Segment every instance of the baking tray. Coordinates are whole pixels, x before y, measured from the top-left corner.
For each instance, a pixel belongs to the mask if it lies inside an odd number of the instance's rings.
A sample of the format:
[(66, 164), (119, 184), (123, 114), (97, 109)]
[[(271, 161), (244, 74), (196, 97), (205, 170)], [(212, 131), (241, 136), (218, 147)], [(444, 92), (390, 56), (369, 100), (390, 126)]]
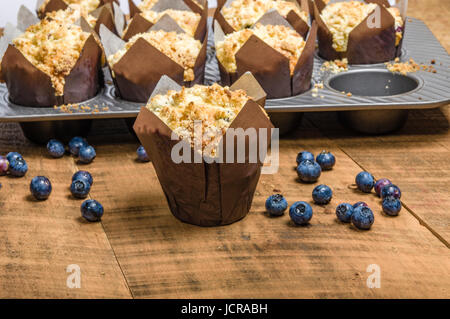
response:
[[(418, 63), (429, 65), (433, 59), (437, 62), (433, 66), (437, 72), (420, 71), (403, 76), (389, 72), (383, 64), (350, 66), (348, 71), (337, 74), (321, 71), (321, 66), (324, 61), (316, 54), (311, 89), (303, 94), (287, 98), (266, 100), (266, 108), (275, 124), (284, 132), (298, 125), (302, 112), (321, 111), (340, 111), (340, 118), (347, 124), (360, 131), (368, 133), (384, 133), (401, 127), (407, 119), (407, 110), (414, 109), (436, 108), (449, 103), (450, 99), (449, 69), (450, 65), (450, 56), (422, 21), (412, 18), (407, 18), (401, 61), (408, 61), (411, 57)], [(4, 84), (0, 84), (0, 122), (21, 122), (25, 135), (32, 140), (43, 143), (49, 137), (53, 137), (63, 134), (68, 135), (86, 132), (92, 119), (129, 118), (130, 124), (139, 112), (142, 103), (134, 103), (122, 100), (116, 96), (109, 72), (105, 69), (106, 87), (94, 98), (78, 104), (84, 106), (84, 112), (80, 108), (69, 113), (58, 108), (38, 108), (15, 105), (9, 101), (7, 88)], [(221, 80), (213, 46), (213, 37), (211, 31), (208, 46), (208, 56), (205, 75), (205, 83), (209, 84)], [(314, 83), (324, 83), (324, 88), (315, 93), (313, 91)], [(82, 120), (78, 128), (75, 122), (69, 124), (65, 120)], [(351, 98), (340, 91), (353, 92)], [(211, 18), (209, 24), (211, 29)]]

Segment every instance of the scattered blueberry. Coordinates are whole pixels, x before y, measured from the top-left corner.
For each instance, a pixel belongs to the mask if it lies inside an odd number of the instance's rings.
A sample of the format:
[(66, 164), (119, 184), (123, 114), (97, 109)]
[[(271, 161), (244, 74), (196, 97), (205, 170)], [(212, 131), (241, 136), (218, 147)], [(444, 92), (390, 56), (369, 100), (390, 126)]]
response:
[(353, 205), (353, 209), (356, 209), (358, 207), (368, 207), (368, 204), (364, 202), (360, 201), (358, 202)]
[(316, 182), (320, 176), (321, 174), (321, 168), (319, 164), (314, 161), (309, 160), (305, 160), (300, 163), (297, 168), (297, 173), (301, 181), (306, 182)]
[(314, 157), (313, 153), (312, 153), (308, 151), (301, 151), (303, 152), (299, 152), (296, 159), (297, 165), (301, 163), (303, 161), (307, 160), (314, 161)]
[(88, 145), (80, 148), (79, 153), (79, 159), (82, 163), (87, 164), (91, 163), (95, 158), (96, 157), (96, 153), (94, 148), (92, 146)]
[(137, 156), (139, 161), (144, 162), (149, 162), (150, 160), (150, 159), (144, 147), (141, 144), (137, 150)]
[(85, 179), (78, 179), (74, 181), (73, 181), (70, 187), (71, 192), (74, 197), (79, 198), (86, 198), (90, 192), (91, 186)]
[(49, 179), (43, 176), (37, 176), (32, 179), (30, 185), (30, 190), (33, 196), (38, 200), (46, 200), (50, 195), (52, 191), (52, 187), (51, 183)]
[(392, 184), (390, 180), (385, 178), (383, 178), (378, 180), (377, 180), (374, 187), (376, 193), (380, 198), (381, 196), (381, 190), (386, 186)]
[(5, 158), (7, 157), (0, 156), (0, 176), (5, 175), (7, 174), (9, 166), (9, 161)]
[(389, 196), (396, 197), (394, 198), (400, 199), (401, 197), (401, 192), (399, 188), (395, 185), (391, 184), (382, 188), (381, 194), (381, 198), (383, 198), (383, 199)]
[(351, 218), (353, 214), (354, 209), (352, 205), (347, 203), (341, 203), (343, 204), (339, 204), (336, 209), (336, 215), (338, 219), (342, 222), (346, 223), (350, 223), (351, 222)]
[(356, 177), (356, 182), (358, 189), (362, 191), (363, 192), (370, 193), (375, 183), (374, 178), (371, 174), (365, 171), (359, 173)]
[(382, 205), (383, 211), (388, 215), (393, 216), (397, 216), (399, 213), (402, 207), (401, 202), (400, 200), (394, 197), (390, 196), (383, 198)]
[(280, 194), (276, 194), (268, 197), (265, 204), (266, 210), (270, 215), (275, 216), (279, 216), (283, 215), (288, 206), (288, 204), (285, 198)]
[(362, 230), (366, 230), (370, 229), (374, 221), (374, 216), (372, 210), (368, 207), (364, 206), (360, 206), (355, 209), (352, 215), (351, 220), (354, 226)]
[(69, 141), (68, 146), (70, 153), (75, 156), (78, 156), (80, 148), (88, 145), (87, 141), (84, 138), (80, 137), (74, 137)]
[(14, 159), (21, 158), (22, 158), (22, 155), (20, 153), (16, 152), (9, 152), (6, 156), (6, 157), (10, 164)]
[(72, 182), (78, 179), (85, 179), (92, 187), (93, 182), (93, 178), (91, 174), (89, 172), (85, 171), (77, 171), (72, 177)]
[(323, 151), (317, 156), (316, 161), (321, 167), (322, 170), (331, 170), (335, 164), (336, 160), (335, 161), (335, 157), (331, 152)]
[(81, 211), (82, 217), (86, 219), (87, 221), (92, 222), (100, 221), (102, 216), (103, 216), (104, 210), (103, 206), (97, 201), (95, 200), (90, 199), (85, 201), (84, 201), (81, 206)]
[(313, 214), (313, 211), (311, 207), (308, 203), (301, 201), (297, 201), (299, 202), (296, 202), (290, 207), (289, 212), (290, 217), (295, 224), (300, 225), (304, 225), (308, 223), (311, 219)]
[(330, 187), (325, 185), (319, 185), (314, 188), (312, 195), (313, 199), (316, 204), (320, 204), (322, 205), (327, 204), (331, 201), (332, 197), (332, 191)]
[(9, 171), (12, 176), (21, 177), (25, 176), (28, 170), (28, 166), (25, 160), (21, 157), (17, 157), (11, 161), (10, 160)]
[(65, 152), (65, 148), (63, 144), (59, 141), (55, 139), (51, 139), (47, 144), (47, 149), (50, 155), (55, 158), (60, 158), (63, 156)]

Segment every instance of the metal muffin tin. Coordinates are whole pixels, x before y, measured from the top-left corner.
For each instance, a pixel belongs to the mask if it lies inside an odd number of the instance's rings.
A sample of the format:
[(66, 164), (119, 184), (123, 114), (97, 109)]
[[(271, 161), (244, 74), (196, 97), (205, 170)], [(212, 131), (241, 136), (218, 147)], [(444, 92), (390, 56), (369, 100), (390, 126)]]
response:
[[(433, 65), (437, 72), (418, 71), (405, 76), (389, 72), (383, 64), (350, 66), (348, 71), (337, 74), (320, 71), (323, 61), (316, 53), (312, 85), (310, 90), (300, 95), (286, 98), (266, 100), (266, 108), (274, 123), (283, 132), (299, 125), (303, 112), (320, 111), (340, 111), (339, 116), (344, 123), (362, 132), (371, 133), (385, 133), (399, 128), (405, 123), (409, 109), (422, 109), (439, 107), (450, 103), (450, 58), (446, 51), (422, 21), (412, 18), (407, 18), (401, 61), (408, 61), (411, 57), (418, 63), (429, 65), (433, 59), (437, 62)], [(129, 125), (139, 112), (143, 103), (134, 103), (122, 100), (115, 95), (115, 90), (110, 77), (109, 71), (105, 69), (106, 87), (94, 98), (79, 104), (91, 108), (83, 112), (79, 109), (69, 113), (53, 108), (38, 108), (15, 105), (9, 101), (7, 88), (4, 84), (0, 84), (0, 122), (19, 122), (28, 138), (37, 142), (45, 142), (48, 138), (87, 133), (91, 120), (110, 118), (128, 118)], [(205, 75), (205, 84), (221, 81), (213, 46), (212, 32), (211, 31), (208, 46), (208, 56)], [(315, 93), (313, 91), (314, 83), (324, 83), (324, 88)], [(351, 98), (340, 91), (352, 92)], [(65, 122), (72, 119), (71, 123)]]

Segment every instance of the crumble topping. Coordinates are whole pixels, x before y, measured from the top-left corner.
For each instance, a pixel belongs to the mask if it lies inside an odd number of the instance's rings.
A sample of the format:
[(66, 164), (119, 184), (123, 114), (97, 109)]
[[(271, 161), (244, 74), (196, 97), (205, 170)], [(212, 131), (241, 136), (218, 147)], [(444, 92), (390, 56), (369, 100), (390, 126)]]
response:
[(289, 59), (290, 71), (292, 76), (294, 69), (306, 43), (302, 37), (297, 32), (290, 28), (280, 25), (263, 25), (258, 23), (253, 29), (245, 29), (226, 35), (224, 41), (220, 41), (216, 46), (217, 58), (229, 73), (236, 72), (237, 68), (235, 56), (236, 53), (253, 34), (262, 40), (267, 44), (282, 54)]
[(437, 73), (437, 71), (433, 65), (433, 60), (431, 61), (431, 65), (420, 64), (414, 61), (412, 58), (405, 62), (400, 62), (400, 58), (396, 58), (393, 62), (389, 62), (385, 63), (386, 66), (389, 71), (393, 73), (399, 73), (403, 75), (407, 75), (409, 73), (413, 73), (421, 70), (424, 71), (432, 73)]
[(62, 10), (54, 11), (47, 13), (46, 16), (49, 19), (57, 21), (61, 23), (74, 23), (79, 20), (82, 15), (85, 19), (89, 24), (92, 28), (95, 27), (97, 20), (96, 18), (81, 9), (80, 5), (70, 4), (66, 10)]
[(344, 72), (348, 70), (348, 60), (349, 59), (345, 58), (341, 60), (337, 59), (333, 61), (326, 61), (322, 64), (321, 69), (321, 71), (329, 71), (335, 74), (342, 72)]
[(190, 81), (194, 80), (194, 68), (196, 60), (200, 52), (202, 45), (200, 42), (187, 34), (183, 33), (178, 34), (175, 32), (166, 32), (162, 30), (158, 31), (152, 31), (145, 33), (136, 34), (126, 43), (125, 47), (114, 54), (108, 57), (108, 61), (111, 67), (119, 61), (138, 39), (142, 38), (148, 42), (160, 51), (184, 68), (184, 81)]
[[(97, 9), (100, 4), (100, 0), (63, 0), (66, 4), (71, 5), (76, 4), (74, 5), (79, 5), (83, 15), (87, 15), (89, 13)], [(39, 9), (40, 12), (43, 12), (45, 9), (50, 0), (46, 0), (41, 6)]]
[(167, 14), (174, 20), (178, 23), (181, 28), (190, 35), (194, 36), (195, 32), (200, 21), (201, 17), (200, 15), (191, 11), (179, 10), (168, 9), (161, 12), (157, 12), (149, 10), (144, 12), (140, 13), (141, 16), (154, 24), (163, 16)]

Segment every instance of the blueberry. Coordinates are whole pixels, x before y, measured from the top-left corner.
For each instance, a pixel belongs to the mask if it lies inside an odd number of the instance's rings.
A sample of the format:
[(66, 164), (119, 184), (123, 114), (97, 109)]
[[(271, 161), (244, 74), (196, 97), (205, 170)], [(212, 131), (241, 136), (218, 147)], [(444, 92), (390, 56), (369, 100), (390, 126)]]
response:
[(312, 195), (313, 199), (316, 204), (320, 204), (322, 205), (327, 204), (331, 201), (332, 197), (332, 191), (330, 187), (325, 185), (319, 185), (314, 188)]
[(342, 222), (346, 223), (350, 223), (352, 215), (353, 215), (354, 209), (352, 205), (347, 203), (341, 203), (343, 204), (339, 204), (336, 209), (336, 215), (338, 219)]
[(368, 204), (364, 202), (360, 201), (358, 202), (353, 205), (353, 209), (356, 209), (358, 207), (368, 207)]
[(5, 158), (7, 157), (0, 156), (0, 176), (6, 175), (8, 171), (9, 165), (9, 161)]
[(103, 216), (104, 210), (103, 206), (97, 201), (92, 199), (91, 199), (84, 201), (81, 206), (81, 211), (82, 217), (86, 219), (87, 221), (92, 222), (100, 221), (102, 216)]
[(388, 196), (383, 199), (382, 204), (383, 211), (388, 215), (393, 216), (397, 216), (399, 213), (402, 207), (401, 202), (400, 200), (392, 196)]
[(288, 204), (285, 198), (280, 194), (276, 194), (268, 197), (265, 203), (266, 210), (270, 215), (275, 216), (280, 216), (284, 214), (284, 212), (287, 208)]
[(6, 157), (10, 164), (14, 159), (20, 158), (23, 158), (21, 154), (17, 152), (9, 152), (6, 156)]
[(89, 172), (85, 171), (77, 171), (72, 177), (72, 182), (78, 179), (85, 179), (92, 187), (93, 182), (93, 178), (91, 174)]
[(144, 162), (149, 162), (150, 160), (150, 159), (144, 147), (141, 144), (137, 150), (137, 156), (139, 161)]
[(71, 192), (74, 197), (79, 198), (86, 198), (90, 192), (91, 186), (85, 179), (78, 179), (74, 181), (73, 181), (70, 187)]
[(28, 166), (25, 160), (21, 157), (17, 157), (11, 161), (10, 160), (9, 171), (12, 176), (21, 177), (25, 176), (28, 170)]
[(52, 191), (52, 186), (50, 181), (47, 177), (41, 176), (37, 176), (32, 179), (30, 185), (30, 190), (33, 196), (38, 200), (46, 200), (50, 195)]
[(363, 192), (370, 193), (375, 183), (374, 178), (370, 173), (364, 171), (359, 173), (356, 177), (356, 182), (358, 189), (362, 191)]
[(386, 186), (392, 184), (390, 180), (385, 178), (383, 178), (378, 180), (377, 180), (374, 187), (376, 193), (380, 198), (381, 196), (381, 190)]
[(68, 146), (70, 153), (75, 156), (78, 156), (80, 148), (88, 145), (87, 141), (84, 138), (80, 137), (74, 137), (69, 141)]
[(395, 185), (391, 184), (382, 188), (381, 194), (381, 198), (383, 198), (383, 199), (389, 196), (399, 199), (401, 198), (401, 192), (399, 188)]
[(355, 209), (352, 215), (351, 220), (354, 226), (362, 230), (366, 230), (370, 229), (374, 221), (374, 216), (372, 211), (369, 207), (365, 206), (360, 206)]
[(335, 164), (336, 160), (335, 161), (335, 157), (331, 152), (323, 151), (317, 156), (316, 161), (321, 167), (322, 170), (331, 170)]
[(312, 153), (308, 151), (301, 151), (303, 152), (299, 152), (296, 159), (297, 165), (301, 163), (303, 161), (307, 160), (314, 161), (314, 157), (313, 153)]
[(51, 139), (47, 144), (47, 149), (50, 155), (55, 158), (60, 158), (63, 156), (65, 152), (65, 148), (63, 144), (59, 141), (55, 139)]
[(297, 168), (297, 173), (301, 181), (306, 182), (316, 182), (320, 176), (321, 174), (321, 168), (319, 164), (318, 164), (314, 161), (309, 160), (305, 160), (300, 163)]
[(79, 159), (82, 163), (87, 164), (91, 163), (94, 160), (96, 156), (96, 152), (94, 148), (92, 146), (88, 145), (80, 148), (79, 153)]
[(290, 207), (289, 212), (290, 217), (295, 224), (300, 225), (304, 225), (308, 223), (311, 219), (313, 214), (313, 211), (311, 207), (308, 203), (301, 201), (297, 201), (299, 202), (296, 202)]

